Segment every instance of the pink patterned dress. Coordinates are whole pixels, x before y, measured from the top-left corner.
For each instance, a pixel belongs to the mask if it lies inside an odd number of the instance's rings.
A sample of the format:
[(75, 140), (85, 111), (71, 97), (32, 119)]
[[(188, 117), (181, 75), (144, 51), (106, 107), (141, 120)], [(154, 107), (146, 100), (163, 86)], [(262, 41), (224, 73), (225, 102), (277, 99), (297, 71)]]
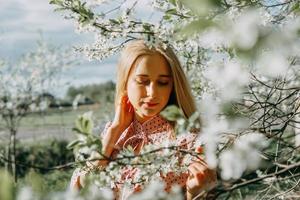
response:
[[(159, 115), (156, 115), (142, 124), (135, 119), (133, 121), (130, 125), (121, 135), (112, 154), (112, 157), (115, 157), (119, 151), (125, 148), (129, 145), (134, 149), (135, 153), (139, 153), (143, 147), (148, 144), (160, 144), (164, 141), (169, 140), (177, 140), (177, 144), (184, 149), (190, 149), (193, 145), (197, 134), (185, 134), (184, 136), (176, 138), (175, 135), (173, 126), (165, 119)], [(165, 183), (165, 191), (169, 192), (172, 186), (176, 184), (184, 187), (188, 178), (189, 174), (188, 172), (177, 174), (171, 171), (166, 174), (161, 176)], [(133, 177), (136, 172), (136, 169), (130, 169), (124, 168), (121, 175), (122, 179), (126, 180)], [(80, 169), (76, 169), (73, 174), (71, 181), (71, 187), (74, 186), (79, 176), (83, 173)], [(102, 131), (102, 136), (106, 134), (107, 129), (110, 127), (111, 123), (107, 123), (103, 132)], [(120, 188), (120, 184), (117, 184), (115, 190), (117, 192)], [(138, 191), (138, 185), (134, 188)]]

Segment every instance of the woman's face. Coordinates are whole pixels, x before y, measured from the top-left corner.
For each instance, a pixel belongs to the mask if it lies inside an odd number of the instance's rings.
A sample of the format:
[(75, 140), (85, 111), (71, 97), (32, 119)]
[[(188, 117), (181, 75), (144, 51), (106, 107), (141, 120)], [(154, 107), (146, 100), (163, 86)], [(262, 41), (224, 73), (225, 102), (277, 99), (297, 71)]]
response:
[(141, 122), (145, 121), (159, 113), (167, 105), (173, 86), (173, 81), (168, 63), (164, 57), (158, 53), (151, 55), (145, 55), (138, 58), (132, 68), (130, 72), (127, 84), (127, 91), (128, 97), (135, 110), (135, 117)]

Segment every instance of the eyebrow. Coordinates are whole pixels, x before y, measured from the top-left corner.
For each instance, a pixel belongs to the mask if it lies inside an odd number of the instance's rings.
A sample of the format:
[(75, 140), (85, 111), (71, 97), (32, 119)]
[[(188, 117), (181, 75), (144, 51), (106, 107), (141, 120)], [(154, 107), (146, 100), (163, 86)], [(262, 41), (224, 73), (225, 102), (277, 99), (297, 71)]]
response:
[[(171, 78), (171, 75), (159, 75), (159, 77), (162, 77)], [(149, 77), (148, 75), (144, 74), (137, 74), (136, 76)]]

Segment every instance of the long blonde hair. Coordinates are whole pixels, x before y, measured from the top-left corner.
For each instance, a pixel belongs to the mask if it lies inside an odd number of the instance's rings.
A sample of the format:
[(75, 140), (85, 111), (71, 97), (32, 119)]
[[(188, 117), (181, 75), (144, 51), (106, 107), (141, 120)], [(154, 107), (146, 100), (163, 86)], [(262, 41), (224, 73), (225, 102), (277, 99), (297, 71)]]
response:
[(118, 64), (117, 73), (116, 93), (115, 100), (115, 104), (116, 106), (119, 102), (126, 89), (127, 81), (129, 76), (130, 70), (133, 66), (138, 57), (145, 55), (152, 55), (156, 53), (160, 53), (168, 62), (172, 74), (173, 80), (173, 88), (167, 106), (173, 104), (181, 108), (187, 119), (196, 111), (195, 101), (192, 95), (190, 86), (185, 75), (178, 58), (170, 47), (164, 49), (160, 44), (150, 49), (143, 40), (135, 40), (128, 43), (123, 50)]

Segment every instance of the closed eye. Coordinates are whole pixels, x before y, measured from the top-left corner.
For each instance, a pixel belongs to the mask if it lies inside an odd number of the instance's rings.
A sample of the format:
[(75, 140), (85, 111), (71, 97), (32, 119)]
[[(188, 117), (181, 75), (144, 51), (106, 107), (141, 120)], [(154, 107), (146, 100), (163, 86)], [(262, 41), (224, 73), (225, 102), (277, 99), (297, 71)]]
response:
[(137, 83), (141, 85), (147, 85), (151, 82), (148, 80), (136, 80)]
[[(148, 85), (152, 82), (149, 80), (135, 79), (135, 82), (139, 85)], [(169, 85), (169, 80), (158, 80), (157, 83), (159, 86), (165, 86)]]
[(167, 85), (170, 83), (167, 81), (159, 81), (158, 84), (160, 85), (164, 85), (162, 86)]

